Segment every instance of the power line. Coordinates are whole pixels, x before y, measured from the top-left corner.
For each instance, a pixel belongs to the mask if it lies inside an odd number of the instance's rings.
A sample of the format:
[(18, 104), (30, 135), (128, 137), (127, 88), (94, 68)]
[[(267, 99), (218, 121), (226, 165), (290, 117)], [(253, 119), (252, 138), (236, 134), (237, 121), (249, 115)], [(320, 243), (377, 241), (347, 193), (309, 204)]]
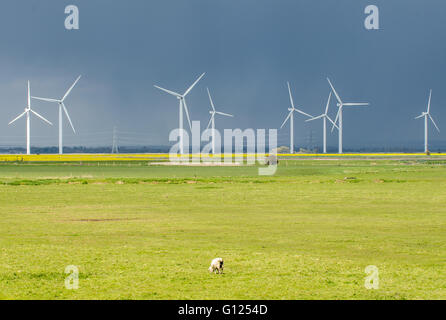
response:
[(113, 129), (113, 142), (112, 149), (111, 153), (119, 153), (118, 146), (117, 138), (117, 134), (116, 125)]

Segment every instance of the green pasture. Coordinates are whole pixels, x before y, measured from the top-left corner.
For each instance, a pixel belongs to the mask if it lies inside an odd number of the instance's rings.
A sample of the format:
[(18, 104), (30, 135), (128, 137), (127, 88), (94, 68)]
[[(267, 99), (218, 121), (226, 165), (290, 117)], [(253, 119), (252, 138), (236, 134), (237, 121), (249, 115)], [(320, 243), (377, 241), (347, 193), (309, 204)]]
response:
[[(446, 299), (446, 160), (409, 158), (401, 160), (281, 160), (275, 176), (258, 176), (258, 166), (222, 167), (182, 167), (150, 165), (146, 162), (112, 163), (0, 163), (0, 298), (5, 299)], [(65, 269), (69, 264), (79, 267), (79, 290), (65, 289)], [(369, 264), (379, 268), (379, 289), (366, 289), (364, 284), (367, 274), (363, 271)], [(221, 275), (211, 274), (206, 270), (214, 257), (222, 257), (225, 262), (225, 273)]]

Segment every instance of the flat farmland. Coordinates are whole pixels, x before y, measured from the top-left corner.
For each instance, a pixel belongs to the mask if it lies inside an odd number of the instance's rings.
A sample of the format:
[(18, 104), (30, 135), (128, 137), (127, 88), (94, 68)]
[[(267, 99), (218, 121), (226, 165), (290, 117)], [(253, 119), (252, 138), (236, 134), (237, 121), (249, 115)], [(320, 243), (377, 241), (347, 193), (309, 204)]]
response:
[[(92, 162), (3, 162), (0, 167), (0, 298), (9, 299), (446, 299), (446, 160), (434, 159), (408, 158), (398, 160), (382, 159), (282, 160), (275, 176), (258, 176), (256, 166), (222, 167), (194, 167), (149, 165), (148, 161)], [(68, 264), (79, 267), (79, 290), (66, 290), (64, 283), (67, 274), (63, 272)], [(375, 265), (379, 271), (379, 290), (369, 290), (364, 287), (365, 267)], [(215, 256), (225, 259), (225, 273), (221, 275), (208, 274), (209, 263)]]

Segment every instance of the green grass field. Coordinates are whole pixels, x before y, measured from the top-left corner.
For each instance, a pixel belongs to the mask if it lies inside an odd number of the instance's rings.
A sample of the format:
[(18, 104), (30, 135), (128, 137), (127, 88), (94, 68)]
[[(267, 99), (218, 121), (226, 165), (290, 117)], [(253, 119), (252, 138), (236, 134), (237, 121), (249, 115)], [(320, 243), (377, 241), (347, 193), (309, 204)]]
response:
[[(150, 166), (146, 163), (22, 164), (12, 163), (0, 165), (0, 298), (5, 299), (446, 299), (446, 161), (442, 160), (298, 160), (282, 161), (275, 176), (257, 176), (257, 167), (184, 167)], [(365, 267), (372, 264), (379, 268), (379, 290), (369, 290), (364, 287)], [(66, 265), (77, 265), (80, 271), (78, 290), (67, 290), (64, 285)], [(225, 259), (225, 273), (221, 275), (208, 274), (209, 263), (215, 256)]]

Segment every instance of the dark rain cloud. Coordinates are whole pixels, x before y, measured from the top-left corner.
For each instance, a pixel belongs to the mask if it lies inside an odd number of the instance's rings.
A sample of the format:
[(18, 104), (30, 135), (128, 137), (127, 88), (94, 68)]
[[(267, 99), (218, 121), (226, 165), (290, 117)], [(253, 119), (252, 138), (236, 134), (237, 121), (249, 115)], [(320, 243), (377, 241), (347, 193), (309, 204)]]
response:
[[(30, 79), (32, 93), (39, 96), (60, 97), (80, 73), (83, 77), (68, 99), (67, 104), (78, 134), (74, 135), (65, 122), (66, 145), (110, 145), (113, 125), (121, 130), (121, 144), (167, 144), (169, 131), (178, 125), (177, 100), (153, 88), (154, 84), (182, 92), (201, 72), (206, 72), (205, 78), (191, 93), (188, 102), (192, 118), (207, 125), (209, 105), (206, 94), (206, 85), (211, 89), (216, 104), (223, 111), (237, 115), (234, 119), (217, 119), (217, 128), (278, 128), (286, 115), (289, 104), (285, 81), (290, 81), (296, 104), (309, 113), (318, 115), (322, 112), (329, 90), (325, 77), (329, 76), (343, 99), (371, 102), (370, 109), (346, 110), (344, 118), (344, 147), (413, 145), (422, 147), (423, 123), (412, 119), (426, 108), (429, 88), (433, 88), (432, 113), (441, 127), (446, 129), (446, 94), (445, 88), (446, 61), (445, 23), (446, 3), (432, 0), (417, 1), (285, 0), (156, 0), (108, 1), (104, 0), (64, 1), (57, 0), (21, 1), (5, 0), (0, 5), (0, 146), (11, 144), (23, 145), (25, 129), (24, 121), (8, 127), (7, 123), (24, 109), (26, 101), (26, 81)], [(55, 127), (49, 127), (36, 119), (32, 119), (32, 140), (34, 145), (57, 145), (57, 109), (55, 105), (33, 101), (34, 107), (54, 123)], [(296, 145), (305, 145), (311, 133), (314, 142), (321, 142), (321, 123), (304, 123), (303, 118), (297, 116), (295, 124)], [(379, 6), (381, 30), (369, 31), (364, 28), (364, 9), (369, 3)], [(64, 7), (69, 4), (78, 5), (80, 12), (80, 30), (68, 31), (64, 28)], [(440, 145), (446, 136), (431, 131), (432, 144)], [(289, 129), (285, 127), (279, 134), (279, 144), (287, 144)], [(330, 135), (328, 144), (336, 146), (336, 135)], [(331, 113), (336, 111), (333, 103)]]

